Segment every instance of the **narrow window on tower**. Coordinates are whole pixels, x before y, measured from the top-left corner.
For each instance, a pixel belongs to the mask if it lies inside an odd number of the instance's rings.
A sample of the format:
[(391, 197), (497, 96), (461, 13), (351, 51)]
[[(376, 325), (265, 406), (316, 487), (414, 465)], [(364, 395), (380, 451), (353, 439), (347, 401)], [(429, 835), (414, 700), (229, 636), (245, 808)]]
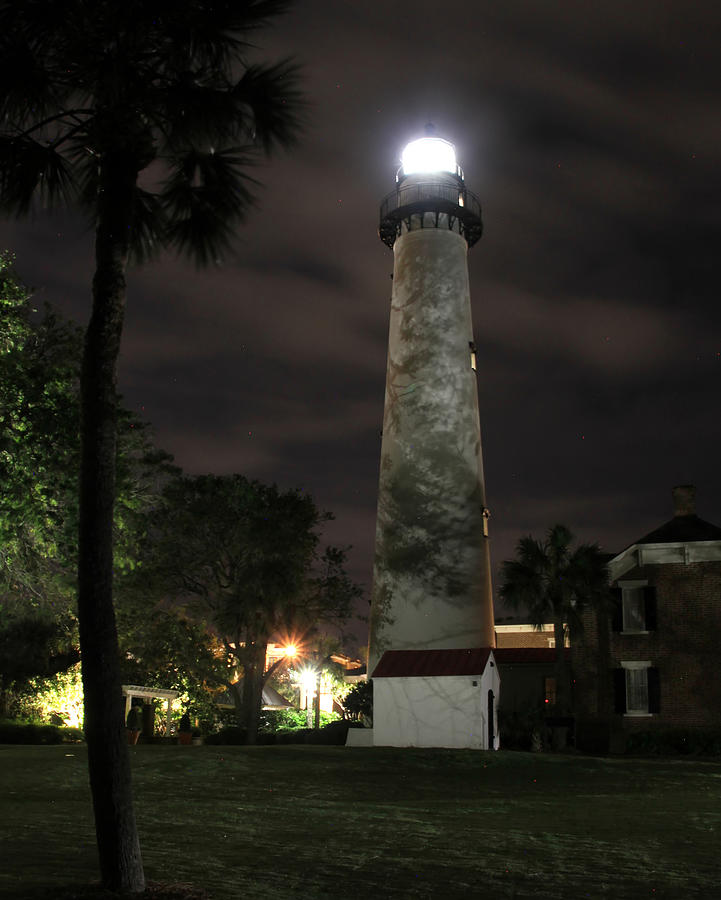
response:
[(477, 371), (477, 366), (476, 347), (473, 341), (469, 341), (470, 359), (471, 368), (473, 371)]
[(488, 537), (489, 535), (488, 523), (490, 518), (490, 511), (487, 507), (483, 507), (482, 510), (483, 536)]

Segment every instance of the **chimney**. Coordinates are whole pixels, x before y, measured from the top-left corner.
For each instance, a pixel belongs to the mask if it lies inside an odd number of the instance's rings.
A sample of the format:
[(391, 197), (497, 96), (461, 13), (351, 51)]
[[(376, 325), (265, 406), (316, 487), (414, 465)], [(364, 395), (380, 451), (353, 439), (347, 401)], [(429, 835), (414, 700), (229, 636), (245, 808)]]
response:
[(673, 487), (672, 492), (674, 508), (674, 516), (682, 516), (695, 515), (696, 511), (696, 487), (693, 485), (680, 485)]

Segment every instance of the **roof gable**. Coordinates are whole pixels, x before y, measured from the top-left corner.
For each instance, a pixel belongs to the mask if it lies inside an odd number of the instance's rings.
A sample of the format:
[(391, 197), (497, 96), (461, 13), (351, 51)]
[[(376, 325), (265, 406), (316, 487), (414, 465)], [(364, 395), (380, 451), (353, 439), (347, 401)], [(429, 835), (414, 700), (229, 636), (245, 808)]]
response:
[(418, 650), (390, 650), (385, 652), (371, 675), (372, 678), (387, 677), (413, 677), (479, 675), (484, 671), (491, 653), (491, 647), (482, 648)]
[(721, 528), (706, 521), (693, 514), (689, 515), (678, 515), (637, 541), (636, 544), (680, 543), (721, 540)]

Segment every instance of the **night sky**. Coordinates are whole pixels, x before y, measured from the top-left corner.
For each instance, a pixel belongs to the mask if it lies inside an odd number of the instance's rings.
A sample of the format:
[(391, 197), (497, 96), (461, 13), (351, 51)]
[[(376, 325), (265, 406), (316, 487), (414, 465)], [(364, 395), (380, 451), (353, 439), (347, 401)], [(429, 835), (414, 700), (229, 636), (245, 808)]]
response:
[[(304, 65), (310, 124), (299, 147), (254, 174), (267, 185), (239, 236), (236, 251), (219, 269), (203, 272), (170, 258), (131, 273), (119, 383), (127, 405), (152, 422), (158, 441), (188, 473), (236, 473), (306, 490), (337, 517), (325, 534), (335, 543), (352, 544), (351, 569), (357, 580), (370, 584), (393, 257), (377, 236), (379, 202), (392, 188), (401, 150), (430, 120), (455, 147), (469, 187), (483, 203), (485, 233), (469, 256), (479, 370), (480, 407), (494, 565), (509, 557), (521, 534), (541, 535), (559, 520), (579, 536), (616, 552), (671, 517), (671, 485), (696, 483), (700, 516), (721, 524), (718, 406), (721, 393), (721, 321), (717, 276), (721, 223), (721, 68), (719, 61), (721, 6), (708, 2), (458, 2), (305, 2), (257, 40), (269, 58), (295, 54)], [(84, 324), (90, 308), (91, 232), (73, 216), (38, 216), (32, 224), (0, 223), (0, 245), (16, 252), (19, 274), (36, 289), (37, 303), (48, 301)]]

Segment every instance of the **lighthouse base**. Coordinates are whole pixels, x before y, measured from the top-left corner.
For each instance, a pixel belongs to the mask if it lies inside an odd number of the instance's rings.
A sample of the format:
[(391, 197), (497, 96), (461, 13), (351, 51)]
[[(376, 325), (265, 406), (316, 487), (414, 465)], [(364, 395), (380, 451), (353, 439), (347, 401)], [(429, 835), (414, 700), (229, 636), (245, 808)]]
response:
[(350, 747), (370, 747), (374, 746), (374, 730), (371, 728), (349, 728), (345, 746)]
[(387, 651), (373, 673), (374, 697), (373, 728), (373, 746), (473, 749), (498, 749), (497, 704), (500, 691), (500, 680), (491, 647), (459, 650)]

